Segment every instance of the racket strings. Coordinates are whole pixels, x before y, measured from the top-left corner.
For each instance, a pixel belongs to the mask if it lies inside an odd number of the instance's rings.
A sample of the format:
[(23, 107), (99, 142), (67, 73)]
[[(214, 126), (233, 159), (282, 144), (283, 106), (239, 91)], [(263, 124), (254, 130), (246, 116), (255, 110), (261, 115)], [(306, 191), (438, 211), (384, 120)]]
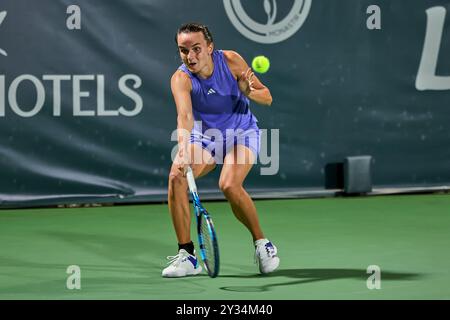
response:
[(201, 246), (204, 253), (205, 259), (205, 265), (206, 265), (209, 272), (213, 272), (215, 269), (215, 250), (213, 241), (211, 233), (208, 222), (203, 214), (202, 216), (201, 214), (201, 233), (203, 242)]

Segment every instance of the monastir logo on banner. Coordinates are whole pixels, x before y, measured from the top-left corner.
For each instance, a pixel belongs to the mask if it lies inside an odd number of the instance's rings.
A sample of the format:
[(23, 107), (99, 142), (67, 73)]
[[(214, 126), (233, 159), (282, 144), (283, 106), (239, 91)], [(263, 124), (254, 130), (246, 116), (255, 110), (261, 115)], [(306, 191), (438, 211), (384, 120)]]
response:
[(264, 0), (264, 9), (267, 15), (267, 23), (263, 24), (257, 22), (248, 16), (241, 3), (241, 0), (224, 0), (224, 4), (225, 10), (230, 20), (236, 29), (243, 35), (249, 39), (259, 43), (270, 44), (277, 43), (286, 40), (298, 31), (306, 20), (310, 10), (312, 0), (295, 0), (290, 12), (284, 18), (275, 23), (277, 16), (277, 5), (276, 0)]

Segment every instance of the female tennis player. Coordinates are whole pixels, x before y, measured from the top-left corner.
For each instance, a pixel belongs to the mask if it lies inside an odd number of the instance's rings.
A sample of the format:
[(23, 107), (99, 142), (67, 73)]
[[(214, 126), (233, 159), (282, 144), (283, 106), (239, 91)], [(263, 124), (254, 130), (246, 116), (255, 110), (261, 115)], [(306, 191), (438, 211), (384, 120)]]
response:
[(263, 234), (254, 203), (243, 187), (244, 180), (257, 159), (260, 146), (260, 137), (256, 119), (249, 109), (249, 99), (261, 105), (271, 106), (272, 99), (269, 89), (262, 84), (239, 54), (233, 51), (215, 49), (211, 33), (205, 25), (194, 23), (189, 23), (179, 27), (175, 38), (182, 63), (171, 79), (171, 88), (177, 111), (178, 152), (173, 162), (169, 176), (168, 195), (169, 208), (178, 242), (178, 255), (168, 257), (170, 265), (161, 272), (164, 277), (181, 277), (199, 274), (203, 270), (198, 262), (190, 235), (191, 218), (185, 173), (186, 166), (191, 166), (195, 177), (202, 177), (215, 168), (217, 164), (223, 164), (218, 185), (228, 201), (235, 216), (250, 232), (253, 238), (258, 266), (261, 273), (270, 273), (280, 265), (276, 247)]

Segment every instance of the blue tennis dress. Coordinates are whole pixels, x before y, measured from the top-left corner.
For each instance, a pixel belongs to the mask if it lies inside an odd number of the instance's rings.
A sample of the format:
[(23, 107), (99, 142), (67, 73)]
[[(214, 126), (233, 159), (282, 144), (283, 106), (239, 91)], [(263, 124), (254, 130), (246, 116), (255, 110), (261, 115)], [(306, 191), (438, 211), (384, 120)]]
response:
[(203, 79), (192, 73), (188, 69), (183, 63), (178, 69), (184, 72), (190, 77), (192, 84), (191, 98), (194, 118), (194, 127), (191, 133), (191, 142), (199, 145), (211, 153), (217, 163), (223, 163), (223, 158), (235, 145), (240, 144), (244, 145), (253, 151), (256, 159), (260, 149), (260, 133), (257, 124), (257, 120), (250, 110), (249, 105), (249, 100), (240, 90), (237, 81), (232, 74), (228, 66), (222, 50), (214, 50), (212, 57), (214, 65), (214, 69), (212, 74), (208, 79)]

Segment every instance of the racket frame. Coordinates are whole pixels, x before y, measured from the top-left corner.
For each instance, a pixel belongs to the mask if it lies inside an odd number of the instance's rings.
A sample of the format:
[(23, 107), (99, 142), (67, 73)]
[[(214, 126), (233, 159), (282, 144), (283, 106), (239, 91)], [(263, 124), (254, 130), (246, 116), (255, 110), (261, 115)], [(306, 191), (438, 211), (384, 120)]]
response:
[[(207, 210), (202, 205), (198, 194), (196, 185), (193, 173), (191, 168), (187, 166), (186, 171), (186, 176), (188, 183), (196, 216), (197, 226), (197, 232), (199, 244), (200, 254), (201, 258), (209, 276), (213, 278), (217, 276), (219, 272), (220, 263), (219, 252), (217, 237), (212, 219)], [(207, 225), (207, 229), (212, 243), (214, 256), (215, 261), (213, 270), (211, 270), (206, 254), (204, 246), (204, 241), (202, 233), (202, 216), (204, 217), (204, 221)]]

